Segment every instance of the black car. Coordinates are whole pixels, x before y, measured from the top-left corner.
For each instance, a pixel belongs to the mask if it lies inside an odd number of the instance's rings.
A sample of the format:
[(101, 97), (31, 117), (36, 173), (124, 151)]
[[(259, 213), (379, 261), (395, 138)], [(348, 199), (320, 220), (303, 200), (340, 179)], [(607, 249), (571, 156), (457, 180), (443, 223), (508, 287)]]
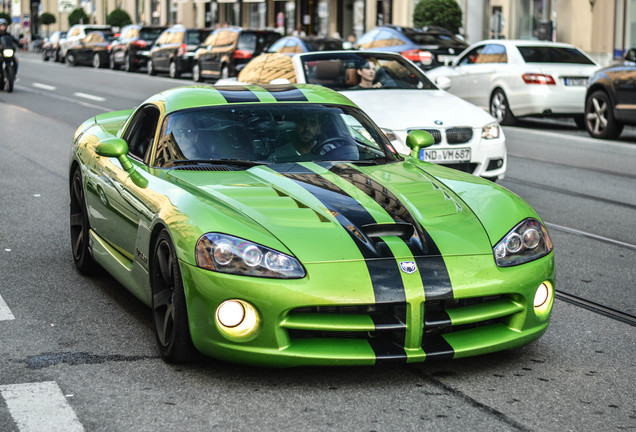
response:
[(593, 138), (608, 139), (618, 138), (623, 129), (624, 125), (636, 125), (636, 48), (628, 50), (624, 63), (597, 70), (590, 78), (586, 94), (585, 105), (585, 125), (588, 132)]
[(91, 65), (96, 68), (106, 67), (108, 64), (108, 56), (110, 45), (116, 38), (112, 32), (108, 31), (92, 31), (85, 35), (87, 36), (67, 49), (65, 58), (68, 65), (74, 66), (83, 64), (87, 65)]
[(43, 44), (42, 49), (42, 57), (45, 62), (52, 58), (55, 62), (61, 62), (62, 58), (60, 55), (60, 40), (64, 39), (66, 35), (66, 32), (59, 31), (55, 31)]
[(343, 40), (338, 38), (315, 36), (285, 36), (275, 42), (267, 51), (270, 53), (279, 53), (292, 56), (299, 53), (320, 51), (343, 50)]
[(428, 70), (436, 67), (450, 64), (459, 53), (469, 46), (466, 42), (449, 31), (440, 27), (411, 28), (391, 25), (377, 27), (362, 35), (355, 45), (356, 49), (396, 52), (401, 54), (423, 69)]
[(153, 76), (159, 72), (168, 72), (171, 78), (178, 78), (183, 72), (192, 72), (193, 61), (195, 52), (199, 46), (206, 38), (212, 30), (208, 29), (187, 28), (181, 25), (175, 25), (163, 31), (157, 39), (150, 50), (147, 65), (147, 73)]
[(276, 41), (281, 38), (281, 34), (273, 30), (252, 30), (239, 27), (223, 27), (214, 31), (202, 44), (197, 50), (193, 67), (193, 80), (202, 81), (206, 78), (219, 79), (237, 75), (250, 60), (264, 52)]
[(145, 66), (147, 62), (150, 48), (160, 35), (168, 27), (162, 26), (143, 26), (134, 24), (123, 27), (118, 38), (111, 46), (109, 61), (109, 65), (111, 69), (119, 69), (120, 67), (127, 72), (132, 72), (141, 67)]

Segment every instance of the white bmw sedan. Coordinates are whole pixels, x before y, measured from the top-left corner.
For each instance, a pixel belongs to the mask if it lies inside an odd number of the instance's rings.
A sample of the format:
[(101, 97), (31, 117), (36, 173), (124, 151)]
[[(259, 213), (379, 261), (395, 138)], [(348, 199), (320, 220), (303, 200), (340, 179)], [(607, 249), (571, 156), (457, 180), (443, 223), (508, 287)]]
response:
[[(599, 66), (595, 61), (573, 45), (562, 43), (524, 40), (486, 40), (472, 45), (461, 53), (450, 66), (440, 67), (427, 72), (427, 76), (455, 95), (488, 111), (503, 125), (513, 125), (518, 117), (529, 116), (547, 116), (572, 117), (580, 128), (585, 129), (583, 117), (586, 85), (591, 75)], [(440, 81), (441, 77), (449, 78), (450, 87), (447, 80)]]
[(421, 151), (419, 157), (424, 160), (454, 168), (495, 181), (504, 177), (507, 165), (507, 159), (504, 133), (495, 119), (479, 108), (438, 88), (425, 75), (422, 70), (399, 54), (367, 51), (324, 51), (298, 54), (291, 58), (280, 54), (264, 54), (252, 60), (239, 75), (237, 80), (218, 80), (216, 86), (231, 84), (269, 84), (300, 83), (319, 84), (341, 92), (359, 106), (384, 130), (397, 152), (407, 154), (411, 151), (406, 145), (406, 135), (414, 130), (426, 130), (434, 136), (435, 144)]

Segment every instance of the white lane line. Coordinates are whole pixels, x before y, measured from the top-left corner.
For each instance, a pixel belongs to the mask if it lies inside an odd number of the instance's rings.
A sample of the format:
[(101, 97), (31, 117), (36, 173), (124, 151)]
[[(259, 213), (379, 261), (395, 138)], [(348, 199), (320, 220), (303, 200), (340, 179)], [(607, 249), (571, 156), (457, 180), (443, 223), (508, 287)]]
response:
[(54, 432), (81, 432), (85, 430), (56, 382), (48, 382), (0, 385), (0, 392), (4, 398), (11, 415), (17, 425), (20, 432), (39, 432), (43, 431)]
[(586, 237), (591, 238), (619, 246), (634, 250), (636, 250), (636, 245), (605, 237), (572, 228), (566, 227), (551, 223), (545, 221), (545, 225), (549, 228), (552, 228), (561, 231), (579, 235)]
[(79, 92), (75, 92), (74, 95), (74, 96), (79, 97), (90, 100), (103, 102), (103, 101), (107, 100), (105, 98), (97, 96)]
[(8, 306), (2, 298), (0, 295), (0, 321), (7, 320), (11, 320), (15, 319), (15, 318)]
[(36, 83), (32, 83), (32, 86), (38, 88), (46, 90), (52, 91), (56, 90), (56, 87), (54, 86), (49, 85), (35, 82)]

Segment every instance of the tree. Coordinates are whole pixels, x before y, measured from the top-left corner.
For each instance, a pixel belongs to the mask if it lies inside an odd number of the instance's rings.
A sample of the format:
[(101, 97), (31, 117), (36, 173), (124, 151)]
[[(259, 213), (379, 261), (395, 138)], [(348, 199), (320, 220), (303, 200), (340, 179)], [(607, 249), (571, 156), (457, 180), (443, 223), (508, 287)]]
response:
[(126, 25), (132, 24), (132, 20), (127, 12), (119, 8), (112, 11), (106, 18), (106, 23), (111, 26), (120, 28)]
[(39, 20), (39, 24), (48, 26), (47, 27), (47, 37), (49, 34), (49, 27), (50, 25), (55, 23), (56, 21), (56, 17), (52, 14), (48, 12), (43, 12), (45, 13), (40, 14), (38, 20)]
[(83, 8), (76, 8), (78, 9), (74, 9), (69, 15), (68, 18), (69, 26), (74, 26), (72, 25), (80, 24), (80, 20), (82, 24), (89, 24), (89, 18)]
[(454, 33), (458, 33), (461, 26), (462, 28), (462, 12), (456, 0), (420, 0), (417, 4), (414, 11), (414, 27), (437, 26), (442, 27), (447, 29)]

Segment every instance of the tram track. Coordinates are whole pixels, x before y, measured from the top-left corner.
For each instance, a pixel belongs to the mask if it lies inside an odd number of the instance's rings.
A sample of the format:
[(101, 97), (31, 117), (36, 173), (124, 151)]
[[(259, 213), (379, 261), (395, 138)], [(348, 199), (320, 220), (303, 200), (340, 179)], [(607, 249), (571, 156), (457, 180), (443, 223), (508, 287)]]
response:
[(636, 326), (636, 316), (601, 304), (557, 289), (555, 296), (556, 298), (579, 307), (624, 323), (628, 324), (632, 326)]

